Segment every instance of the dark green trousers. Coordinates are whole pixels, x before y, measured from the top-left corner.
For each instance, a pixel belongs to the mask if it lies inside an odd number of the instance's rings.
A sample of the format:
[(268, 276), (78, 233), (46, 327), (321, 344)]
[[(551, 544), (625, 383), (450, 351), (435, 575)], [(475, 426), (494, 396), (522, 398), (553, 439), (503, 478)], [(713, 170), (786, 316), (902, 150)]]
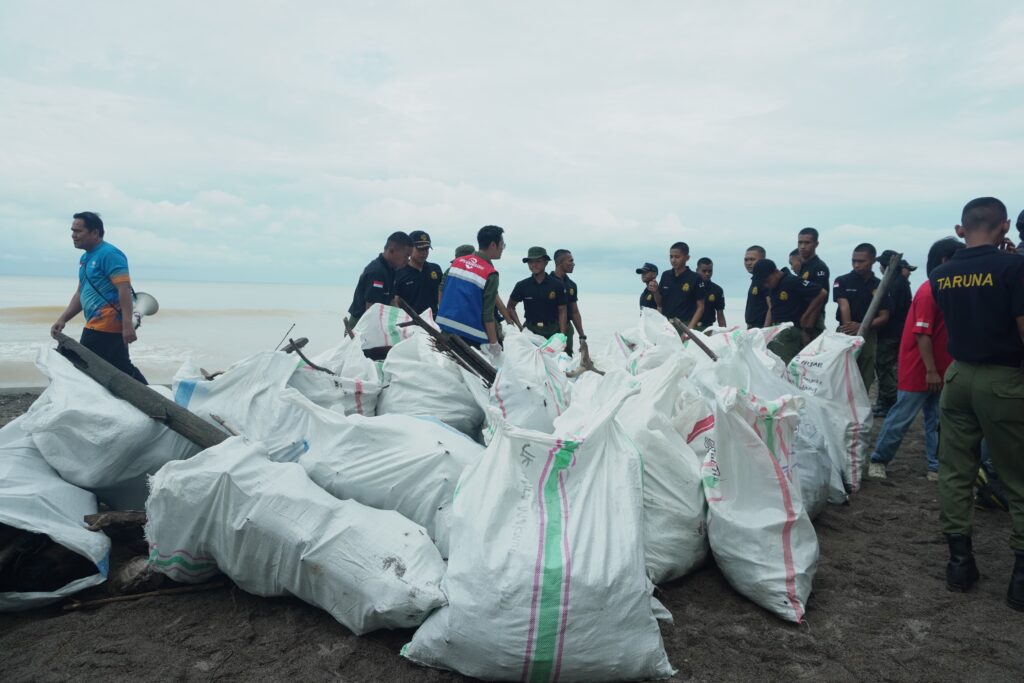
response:
[(875, 363), (877, 344), (877, 332), (874, 330), (869, 330), (864, 338), (864, 343), (857, 358), (858, 368), (862, 377), (866, 390), (870, 391), (871, 386), (874, 380), (875, 370)]
[(897, 397), (897, 385), (898, 361), (900, 341), (900, 337), (881, 337), (877, 340), (875, 364), (875, 371), (879, 382), (878, 393), (878, 402), (884, 404), (894, 404)]
[(939, 481), (940, 517), (943, 532), (971, 536), (974, 511), (974, 486), (980, 462), (980, 443), (985, 438), (994, 465), (1004, 485), (1012, 522), (1011, 547), (1024, 552), (1024, 369), (990, 365), (979, 365), (954, 362), (946, 372), (945, 383), (940, 399)]
[(768, 349), (780, 357), (787, 365), (803, 348), (803, 344), (802, 331), (796, 327), (791, 327), (777, 334), (768, 345)]

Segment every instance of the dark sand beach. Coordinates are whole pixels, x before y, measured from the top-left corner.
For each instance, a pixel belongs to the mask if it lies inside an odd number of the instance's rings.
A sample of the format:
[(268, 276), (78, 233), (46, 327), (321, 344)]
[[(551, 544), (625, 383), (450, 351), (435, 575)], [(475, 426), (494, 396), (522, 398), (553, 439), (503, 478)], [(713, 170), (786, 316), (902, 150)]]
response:
[[(967, 596), (946, 591), (943, 578), (946, 547), (938, 526), (936, 483), (926, 481), (921, 426), (918, 420), (884, 481), (868, 480), (847, 506), (830, 506), (815, 522), (822, 554), (804, 625), (783, 622), (733, 592), (713, 562), (691, 576), (662, 587), (657, 594), (674, 615), (675, 624), (661, 627), (670, 659), (679, 672), (673, 680), (842, 681), (1019, 681), (1024, 675), (1024, 615), (1005, 607), (1004, 596), (1013, 559), (1007, 545), (1010, 524), (1006, 512), (977, 511), (975, 549), (983, 579)], [(262, 599), (228, 587), (208, 592), (141, 599), (88, 611), (64, 612), (59, 606), (25, 613), (0, 615), (0, 676), (6, 681), (283, 680), (306, 681), (464, 681), (460, 675), (416, 667), (397, 654), (413, 631), (380, 632), (357, 638), (322, 611), (294, 599)], [(25, 411), (32, 395), (0, 395), (0, 425)], [(79, 597), (103, 597), (103, 586)]]

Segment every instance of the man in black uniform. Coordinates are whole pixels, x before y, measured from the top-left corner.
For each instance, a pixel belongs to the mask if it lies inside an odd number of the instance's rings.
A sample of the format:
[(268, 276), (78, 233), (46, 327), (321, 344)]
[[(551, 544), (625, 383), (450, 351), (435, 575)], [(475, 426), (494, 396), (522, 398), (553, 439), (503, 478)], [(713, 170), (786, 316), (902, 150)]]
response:
[(644, 285), (644, 289), (640, 296), (640, 307), (657, 309), (656, 295), (658, 291), (657, 274), (658, 276), (658, 266), (648, 262), (636, 270), (636, 274), (640, 275)]
[(571, 356), (573, 352), (573, 328), (578, 331), (581, 347), (586, 344), (586, 336), (582, 326), (581, 316), (578, 305), (578, 288), (576, 284), (569, 276), (574, 270), (574, 258), (569, 250), (559, 249), (554, 252), (555, 270), (549, 274), (564, 286), (567, 299), (567, 335), (566, 353)]
[(1012, 523), (1010, 545), (1017, 556), (1006, 597), (1012, 608), (1024, 611), (1024, 421), (1024, 257), (1002, 250), (1009, 227), (1005, 205), (996, 198), (986, 197), (973, 200), (965, 206), (956, 232), (968, 245), (929, 274), (930, 283), (948, 331), (948, 349), (953, 361), (944, 376), (945, 385), (940, 398), (939, 485), (941, 523), (951, 551), (945, 579), (950, 590), (966, 591), (980, 576), (972, 553), (973, 493), (979, 466), (981, 440), (985, 440), (993, 462), (1002, 479)]
[[(805, 227), (799, 231), (797, 250), (801, 259), (801, 264), (798, 270), (793, 271), (802, 279), (812, 281), (819, 285), (823, 290), (827, 292), (831, 284), (829, 267), (817, 256), (816, 251), (819, 244), (819, 233), (814, 227)], [(825, 311), (823, 306), (818, 319), (815, 323), (811, 338), (813, 339), (820, 335), (825, 329)]]
[(441, 267), (426, 260), (432, 247), (430, 237), (427, 233), (421, 230), (415, 230), (409, 236), (414, 246), (407, 266), (397, 271), (395, 278), (397, 295), (403, 299), (419, 314), (429, 309), (436, 318), (439, 300), (438, 291), (443, 274)]
[[(875, 416), (884, 417), (896, 402), (897, 396), (897, 381), (899, 350), (904, 326), (913, 298), (909, 281), (903, 272), (917, 270), (904, 260), (900, 260), (898, 272), (894, 274), (887, 291), (890, 307), (890, 320), (878, 330), (875, 367), (878, 380), (878, 399), (873, 411)], [(879, 265), (883, 276), (896, 251), (884, 250), (879, 259)]]
[(767, 258), (755, 263), (752, 274), (752, 281), (763, 291), (767, 291), (771, 304), (764, 323), (766, 327), (790, 322), (794, 325), (778, 333), (767, 347), (788, 364), (811, 339), (815, 321), (828, 296), (827, 292), (811, 280), (804, 280), (791, 273), (778, 270), (775, 263)]
[(529, 267), (532, 276), (520, 281), (513, 288), (508, 304), (508, 310), (512, 320), (518, 324), (519, 318), (516, 309), (519, 302), (524, 302), (525, 314), (525, 327), (535, 334), (548, 338), (557, 333), (567, 334), (567, 296), (565, 288), (560, 282), (546, 273), (545, 269), (550, 260), (544, 247), (531, 247), (523, 260)]
[[(852, 256), (853, 271), (836, 279), (833, 285), (833, 297), (838, 306), (836, 316), (839, 323), (838, 331), (853, 336), (858, 335), (861, 324), (881, 281), (871, 272), (876, 258), (876, 249), (872, 244), (863, 243), (855, 247)], [(877, 341), (877, 330), (889, 321), (889, 306), (888, 297), (882, 297), (878, 311), (864, 337), (864, 343), (857, 358), (858, 366), (866, 389), (870, 390), (874, 377), (875, 353)]]
[(345, 321), (346, 328), (351, 329), (370, 305), (377, 303), (388, 305), (392, 304), (395, 296), (395, 272), (407, 264), (412, 250), (412, 241), (406, 232), (394, 232), (388, 237), (383, 252), (366, 266), (357, 283), (349, 311), (349, 316)]
[[(789, 255), (789, 272), (799, 277), (802, 271), (801, 270), (802, 260), (798, 249), (793, 249)], [(786, 268), (782, 268), (783, 272), (785, 272)]]
[(671, 245), (669, 258), (672, 268), (662, 274), (656, 299), (659, 309), (666, 318), (676, 318), (694, 330), (703, 315), (706, 290), (703, 279), (686, 265), (689, 258), (689, 246), (684, 242), (678, 242)]
[(697, 273), (704, 281), (707, 290), (703, 315), (697, 327), (702, 330), (712, 326), (726, 327), (726, 320), (724, 315), (725, 301), (722, 287), (712, 282), (713, 270), (713, 263), (710, 258), (702, 257), (697, 261)]
[[(766, 292), (752, 282), (748, 291), (745, 312), (745, 321), (748, 329), (759, 328), (763, 327), (768, 310), (768, 306)], [(753, 245), (746, 250), (744, 258), (744, 266), (748, 273), (752, 273), (755, 264), (766, 257), (766, 252), (764, 248), (758, 245)]]

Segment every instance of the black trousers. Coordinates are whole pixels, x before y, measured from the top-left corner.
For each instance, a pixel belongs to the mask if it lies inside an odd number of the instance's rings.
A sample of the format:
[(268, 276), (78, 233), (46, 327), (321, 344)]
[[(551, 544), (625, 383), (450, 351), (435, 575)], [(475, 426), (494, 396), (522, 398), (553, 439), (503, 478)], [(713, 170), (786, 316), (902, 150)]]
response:
[(122, 335), (118, 333), (103, 332), (87, 328), (83, 330), (80, 343), (121, 371), (144, 384), (148, 384), (146, 379), (130, 360), (128, 346), (124, 343)]

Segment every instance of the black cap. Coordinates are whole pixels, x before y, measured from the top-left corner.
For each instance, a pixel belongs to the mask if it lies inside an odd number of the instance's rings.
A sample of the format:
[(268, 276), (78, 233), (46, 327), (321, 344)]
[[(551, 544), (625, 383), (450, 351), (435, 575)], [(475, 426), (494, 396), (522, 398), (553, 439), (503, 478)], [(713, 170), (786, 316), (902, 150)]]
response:
[(1022, 210), (1018, 216), (1016, 223), (1017, 230), (1024, 232), (1024, 210)]
[(419, 248), (431, 248), (431, 242), (429, 234), (421, 230), (415, 230), (410, 233), (409, 236), (413, 243), (413, 246)]
[(898, 252), (894, 251), (895, 250), (886, 249), (879, 255), (877, 259), (879, 263), (883, 268), (888, 266), (891, 261), (892, 257), (898, 255)]
[(636, 274), (642, 274), (646, 272), (651, 272), (657, 274), (659, 271), (658, 267), (650, 262), (645, 262), (641, 267), (636, 269)]
[(752, 279), (752, 284), (757, 287), (762, 287), (766, 279), (773, 273), (777, 271), (777, 267), (773, 260), (767, 259), (761, 259), (755, 263), (751, 271)]
[(905, 268), (911, 271), (915, 271), (917, 268), (917, 266), (913, 266), (908, 263), (905, 259), (901, 259), (900, 264), (901, 268)]

